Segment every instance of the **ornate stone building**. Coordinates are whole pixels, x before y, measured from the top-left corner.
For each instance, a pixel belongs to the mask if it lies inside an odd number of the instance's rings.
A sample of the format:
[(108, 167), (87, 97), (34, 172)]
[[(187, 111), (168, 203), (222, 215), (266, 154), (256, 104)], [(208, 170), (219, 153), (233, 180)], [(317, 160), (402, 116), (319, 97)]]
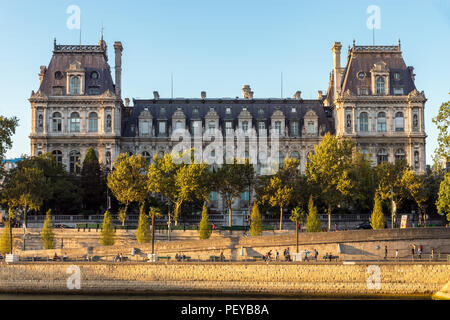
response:
[(360, 151), (364, 154), (376, 165), (384, 161), (393, 162), (398, 159), (405, 159), (419, 173), (424, 173), (426, 167), (425, 146), (424, 107), (426, 100), (423, 92), (418, 92), (414, 83), (414, 68), (406, 65), (403, 59), (399, 40), (398, 46), (357, 46), (349, 47), (346, 66), (342, 68), (340, 63), (341, 45), (338, 41), (332, 47), (334, 64), (324, 105), (332, 106), (337, 136), (354, 138)]
[[(309, 155), (326, 132), (356, 139), (358, 147), (375, 163), (404, 158), (420, 173), (425, 170), (424, 94), (415, 89), (413, 68), (405, 66), (399, 46), (353, 46), (349, 51), (346, 67), (342, 68), (340, 64), (341, 44), (337, 42), (332, 47), (334, 64), (326, 95), (319, 91), (317, 99), (302, 99), (300, 90), (291, 98), (254, 98), (249, 85), (242, 87), (242, 98), (206, 98), (206, 92), (201, 92), (200, 98), (160, 98), (158, 92), (153, 92), (153, 99), (133, 99), (133, 106), (127, 98), (124, 103), (121, 97), (121, 64), (122, 46), (120, 42), (114, 42), (115, 60), (115, 85), (113, 81), (106, 51), (106, 44), (102, 39), (98, 45), (57, 45), (55, 40), (53, 55), (49, 65), (41, 67), (39, 90), (30, 97), (32, 115), (31, 138), (31, 156), (49, 151), (72, 172), (78, 173), (86, 150), (92, 146), (97, 151), (100, 161), (110, 168), (113, 160), (121, 153), (140, 154), (149, 160), (154, 154), (170, 151), (177, 142), (170, 139), (173, 130), (187, 128), (192, 135), (218, 129), (224, 135), (238, 129), (245, 131), (252, 129), (259, 133), (265, 130), (275, 129), (280, 136), (279, 145), (279, 159), (289, 156), (300, 159), (300, 167), (303, 172)], [(249, 196), (247, 192), (233, 206), (246, 210)], [(220, 198), (214, 193), (210, 195), (214, 208), (222, 209)]]

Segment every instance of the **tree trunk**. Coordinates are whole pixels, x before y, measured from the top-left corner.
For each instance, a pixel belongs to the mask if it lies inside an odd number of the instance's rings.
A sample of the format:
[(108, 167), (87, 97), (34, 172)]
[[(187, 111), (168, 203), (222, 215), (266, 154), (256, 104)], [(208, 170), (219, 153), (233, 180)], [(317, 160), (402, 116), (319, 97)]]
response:
[(299, 244), (298, 223), (297, 221), (296, 223), (296, 252), (299, 253), (299, 247), (298, 249)]
[(152, 218), (152, 254), (154, 254), (154, 240), (155, 228), (154, 219), (155, 221), (155, 216), (153, 213)]
[(227, 203), (229, 211), (229, 220), (230, 234), (232, 234), (232, 214), (231, 201), (227, 200)]
[(282, 222), (283, 212), (283, 208), (281, 205), (280, 210), (280, 224), (279, 229), (281, 232), (282, 228)]
[(10, 235), (10, 252), (8, 253), (12, 254), (13, 252), (13, 243), (12, 232), (12, 228), (11, 217), (9, 217), (9, 221)]
[(328, 231), (332, 230), (331, 229), (331, 205), (328, 205)]

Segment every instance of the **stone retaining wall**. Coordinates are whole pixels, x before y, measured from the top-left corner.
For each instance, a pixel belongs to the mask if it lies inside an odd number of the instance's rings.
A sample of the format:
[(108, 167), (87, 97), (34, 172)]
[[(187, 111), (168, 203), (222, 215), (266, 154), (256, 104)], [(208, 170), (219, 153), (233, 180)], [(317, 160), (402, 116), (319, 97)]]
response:
[[(70, 270), (72, 263), (23, 263), (7, 265), (3, 263), (0, 268), (0, 292), (16, 292), (79, 294), (109, 294), (113, 293), (156, 294), (195, 294), (242, 295), (311, 296), (315, 295), (326, 296), (412, 296), (416, 295), (430, 297), (432, 293), (439, 291), (450, 279), (450, 264), (436, 263), (397, 264), (379, 263), (374, 267), (367, 264), (358, 264), (350, 265), (339, 263), (315, 264), (289, 263), (268, 264), (264, 263), (87, 263), (76, 264), (80, 271), (80, 289), (68, 289), (68, 279), (74, 276)], [(373, 271), (379, 269), (380, 288), (373, 285)], [(69, 283), (75, 283), (69, 279)]]

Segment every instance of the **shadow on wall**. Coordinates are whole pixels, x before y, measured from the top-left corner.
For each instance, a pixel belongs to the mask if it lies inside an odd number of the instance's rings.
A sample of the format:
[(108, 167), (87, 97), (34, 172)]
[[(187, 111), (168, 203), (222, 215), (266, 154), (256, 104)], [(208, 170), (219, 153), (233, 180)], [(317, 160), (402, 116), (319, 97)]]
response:
[(364, 256), (368, 256), (372, 257), (379, 256), (365, 250), (351, 246), (353, 245), (340, 244), (339, 247), (340, 245), (341, 254), (343, 254), (347, 256), (360, 256), (358, 257)]

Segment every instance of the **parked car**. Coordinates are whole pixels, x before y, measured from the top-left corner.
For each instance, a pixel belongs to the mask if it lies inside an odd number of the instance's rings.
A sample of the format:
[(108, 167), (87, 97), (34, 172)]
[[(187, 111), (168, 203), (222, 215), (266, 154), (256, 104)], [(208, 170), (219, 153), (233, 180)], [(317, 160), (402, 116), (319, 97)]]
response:
[(372, 229), (372, 228), (369, 221), (364, 221), (366, 222), (360, 223), (360, 224), (356, 226), (356, 229), (360, 230), (367, 229)]
[(69, 225), (63, 224), (55, 224), (54, 223), (53, 228), (68, 229), (74, 228), (74, 227)]

